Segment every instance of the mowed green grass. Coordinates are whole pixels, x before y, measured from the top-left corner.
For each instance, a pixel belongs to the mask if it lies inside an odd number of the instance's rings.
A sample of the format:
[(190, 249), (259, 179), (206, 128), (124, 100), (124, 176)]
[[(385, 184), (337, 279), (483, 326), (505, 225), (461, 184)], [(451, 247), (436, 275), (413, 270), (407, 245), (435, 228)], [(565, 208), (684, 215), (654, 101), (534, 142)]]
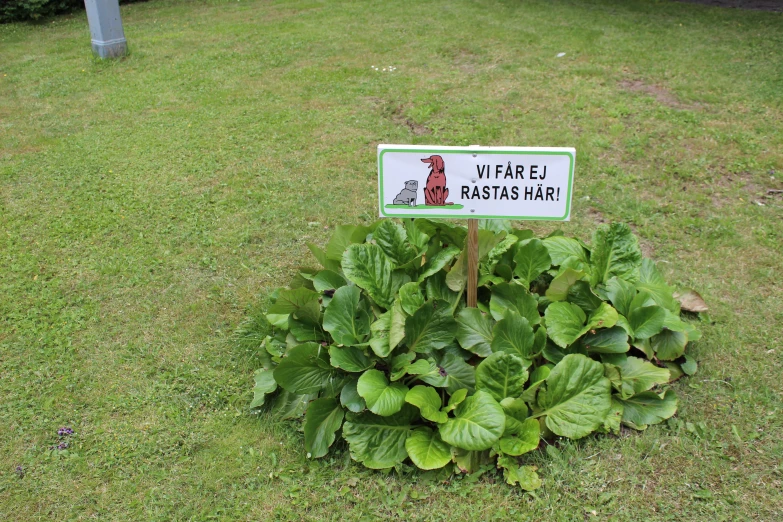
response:
[[(605, 520), (780, 520), (783, 516), (783, 342), (783, 193), (783, 156), (783, 16), (662, 1), (581, 0), (378, 2), (154, 1), (122, 7), (131, 56), (111, 63), (92, 59), (84, 13), (32, 25), (0, 25), (0, 519), (7, 520)], [(507, 486), (499, 474), (442, 479), (429, 473), (369, 471), (353, 463), (344, 445), (319, 461), (306, 460), (299, 424), (248, 413), (256, 355), (231, 340), (243, 317), (262, 312), (271, 289), (286, 284), (299, 265), (316, 265), (304, 243), (324, 243), (337, 223), (369, 223), (377, 214), (376, 144), (575, 146), (578, 153), (571, 223), (530, 223), (541, 234), (560, 227), (587, 240), (600, 222), (628, 221), (673, 285), (698, 289), (712, 309), (693, 348), (701, 371), (674, 384), (682, 403), (676, 419), (645, 431), (559, 442), (525, 459), (538, 467), (545, 486), (531, 495)], [(61, 425), (75, 429), (67, 451), (53, 450)]]

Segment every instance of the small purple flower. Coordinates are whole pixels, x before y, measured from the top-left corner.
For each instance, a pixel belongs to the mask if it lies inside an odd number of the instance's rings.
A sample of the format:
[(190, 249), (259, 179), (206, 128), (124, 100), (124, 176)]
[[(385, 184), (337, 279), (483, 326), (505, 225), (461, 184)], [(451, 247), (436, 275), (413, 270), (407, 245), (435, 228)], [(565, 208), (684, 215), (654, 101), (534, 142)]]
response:
[(58, 436), (63, 437), (69, 436), (73, 434), (74, 433), (71, 427), (61, 427), (58, 431)]
[(68, 448), (69, 446), (70, 445), (66, 442), (62, 442), (57, 445), (57, 449), (60, 450), (64, 450)]
[(15, 470), (15, 471), (20, 479), (25, 477), (25, 472), (24, 468), (20, 465), (18, 465)]

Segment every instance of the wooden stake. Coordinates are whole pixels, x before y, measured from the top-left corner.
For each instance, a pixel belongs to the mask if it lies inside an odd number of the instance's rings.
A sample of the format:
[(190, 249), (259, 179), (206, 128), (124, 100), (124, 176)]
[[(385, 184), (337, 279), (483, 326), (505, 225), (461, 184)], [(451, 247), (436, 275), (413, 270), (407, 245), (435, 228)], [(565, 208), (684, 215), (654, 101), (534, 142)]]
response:
[(476, 307), (477, 301), (478, 262), (478, 219), (468, 219), (467, 252), (467, 267), (468, 271), (467, 288), (467, 307)]

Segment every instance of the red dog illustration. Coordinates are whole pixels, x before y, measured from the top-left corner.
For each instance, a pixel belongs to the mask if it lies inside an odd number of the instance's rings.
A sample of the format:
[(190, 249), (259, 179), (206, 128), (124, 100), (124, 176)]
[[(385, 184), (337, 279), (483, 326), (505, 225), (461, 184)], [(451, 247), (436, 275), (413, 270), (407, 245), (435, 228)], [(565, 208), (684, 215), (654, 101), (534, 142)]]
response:
[(437, 206), (441, 206), (454, 204), (450, 202), (446, 202), (449, 192), (446, 186), (445, 166), (443, 158), (439, 155), (433, 155), (428, 158), (420, 160), (423, 162), (429, 164), (431, 169), (427, 179), (424, 191), (426, 205)]

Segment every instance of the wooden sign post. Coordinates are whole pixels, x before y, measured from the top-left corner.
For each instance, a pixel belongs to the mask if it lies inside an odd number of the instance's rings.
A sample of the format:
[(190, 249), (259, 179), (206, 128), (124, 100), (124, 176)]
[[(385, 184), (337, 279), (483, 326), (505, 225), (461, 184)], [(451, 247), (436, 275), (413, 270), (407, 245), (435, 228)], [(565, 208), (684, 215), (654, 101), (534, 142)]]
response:
[(468, 231), (466, 249), (468, 269), (467, 304), (475, 308), (479, 265), (478, 236), (478, 219), (542, 220), (565, 221), (570, 219), (571, 199), (576, 151), (572, 148), (483, 147), (453, 147), (398, 145), (378, 145), (379, 184), (379, 212), (382, 217), (468, 219)]
[(479, 262), (478, 241), (478, 219), (468, 219), (467, 252), (468, 269), (467, 286), (467, 307), (476, 307), (477, 299), (478, 266)]

